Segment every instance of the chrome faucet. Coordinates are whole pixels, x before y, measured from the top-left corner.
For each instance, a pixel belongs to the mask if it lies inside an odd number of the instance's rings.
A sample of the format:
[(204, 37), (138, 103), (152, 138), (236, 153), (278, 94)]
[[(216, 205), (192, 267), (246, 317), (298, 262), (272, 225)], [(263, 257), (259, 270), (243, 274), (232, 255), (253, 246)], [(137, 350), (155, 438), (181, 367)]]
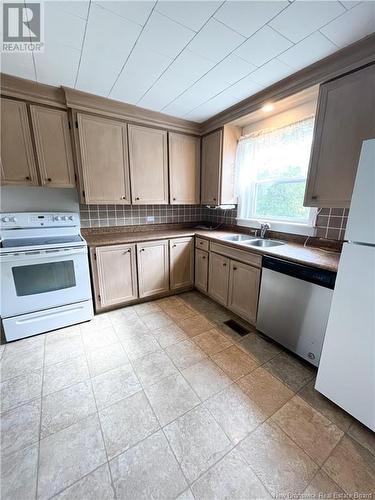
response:
[(267, 230), (269, 230), (271, 226), (270, 225), (269, 223), (262, 223), (260, 226), (260, 238), (264, 239), (266, 235)]

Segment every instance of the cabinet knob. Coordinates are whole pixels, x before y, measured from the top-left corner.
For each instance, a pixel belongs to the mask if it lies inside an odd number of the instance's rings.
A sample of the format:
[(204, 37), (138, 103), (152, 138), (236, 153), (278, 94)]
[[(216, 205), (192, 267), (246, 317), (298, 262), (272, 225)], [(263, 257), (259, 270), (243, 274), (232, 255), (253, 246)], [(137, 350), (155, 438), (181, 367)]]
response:
[(122, 196), (121, 199), (124, 199), (122, 200), (126, 199), (126, 196)]
[(140, 200), (140, 198), (138, 197), (136, 197), (135, 200)]
[(129, 249), (125, 251), (124, 254), (130, 253), (132, 251)]
[(213, 198), (213, 201), (216, 201), (216, 198)]
[(53, 180), (51, 178), (47, 178), (47, 181), (50, 182)]
[(142, 248), (141, 247), (140, 252), (142, 252), (146, 249)]
[(318, 197), (317, 195), (313, 195), (312, 197), (311, 195), (311, 199), (315, 200), (319, 198)]
[(237, 269), (237, 267), (233, 267), (233, 270), (236, 271)]
[(173, 244), (172, 247), (174, 248), (178, 245), (175, 244)]
[(26, 175), (25, 180), (29, 180), (28, 181), (31, 179), (29, 178), (31, 177), (27, 176)]
[(223, 263), (223, 265), (225, 268), (227, 264), (225, 263)]
[(176, 199), (177, 198), (173, 197), (173, 201), (176, 201)]
[(206, 256), (202, 256), (203, 261), (205, 258), (206, 260)]

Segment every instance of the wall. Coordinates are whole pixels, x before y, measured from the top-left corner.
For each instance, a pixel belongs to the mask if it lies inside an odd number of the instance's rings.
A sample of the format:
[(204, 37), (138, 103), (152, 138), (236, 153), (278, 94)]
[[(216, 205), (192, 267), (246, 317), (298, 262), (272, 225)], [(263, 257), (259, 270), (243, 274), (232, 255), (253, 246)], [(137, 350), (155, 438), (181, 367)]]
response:
[(79, 212), (78, 194), (76, 189), (62, 188), (48, 188), (38, 187), (16, 186), (4, 186), (0, 188), (0, 206), (2, 212), (43, 211)]

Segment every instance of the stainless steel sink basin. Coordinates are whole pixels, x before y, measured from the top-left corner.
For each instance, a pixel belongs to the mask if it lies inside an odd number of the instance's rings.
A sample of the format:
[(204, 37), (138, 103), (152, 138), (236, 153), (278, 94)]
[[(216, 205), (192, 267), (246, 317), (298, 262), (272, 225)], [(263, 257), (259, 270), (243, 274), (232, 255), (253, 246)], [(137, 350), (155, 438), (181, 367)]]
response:
[(285, 243), (280, 241), (264, 239), (257, 239), (253, 240), (244, 242), (245, 245), (250, 246), (264, 248), (285, 245)]
[(252, 237), (248, 235), (231, 235), (221, 238), (226, 241), (239, 242), (251, 241), (252, 239)]

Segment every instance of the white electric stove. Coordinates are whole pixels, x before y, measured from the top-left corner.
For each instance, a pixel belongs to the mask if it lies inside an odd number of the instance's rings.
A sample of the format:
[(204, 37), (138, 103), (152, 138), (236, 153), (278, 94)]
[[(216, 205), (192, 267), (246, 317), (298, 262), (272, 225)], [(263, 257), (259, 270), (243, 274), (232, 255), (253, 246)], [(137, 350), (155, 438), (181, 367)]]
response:
[(2, 213), (0, 217), (0, 232), (1, 242), (0, 255), (1, 289), (0, 313), (6, 340), (11, 341), (93, 319), (93, 309), (88, 260), (87, 244), (80, 234), (80, 222), (78, 213), (50, 213)]

